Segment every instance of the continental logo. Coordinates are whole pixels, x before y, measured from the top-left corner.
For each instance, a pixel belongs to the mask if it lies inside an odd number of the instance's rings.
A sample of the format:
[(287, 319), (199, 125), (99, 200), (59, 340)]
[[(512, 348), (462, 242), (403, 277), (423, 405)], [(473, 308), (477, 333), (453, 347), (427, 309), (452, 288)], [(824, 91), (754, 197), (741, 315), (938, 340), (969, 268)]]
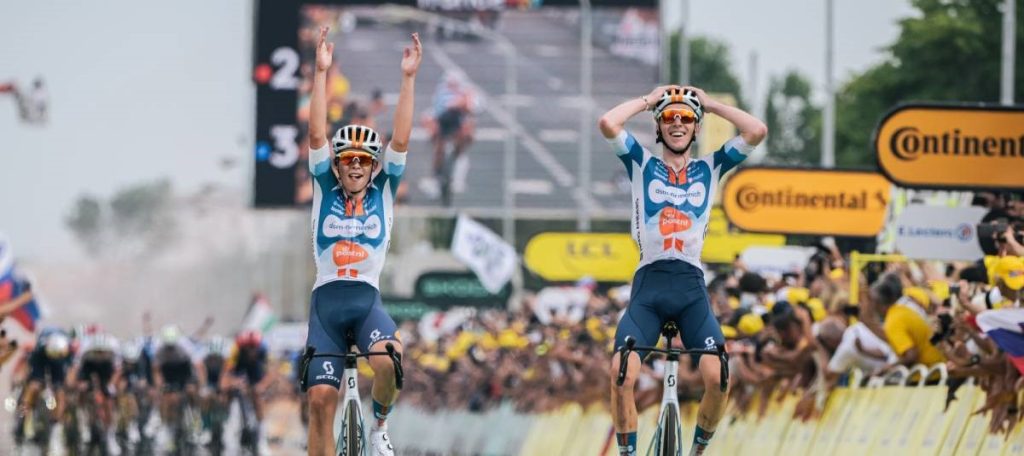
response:
[(723, 193), (723, 208), (730, 222), (742, 230), (763, 233), (862, 236), (874, 236), (880, 231), (884, 223), (892, 185), (880, 174), (871, 172), (812, 169), (743, 168), (729, 179)]
[(898, 159), (906, 161), (912, 161), (923, 155), (939, 155), (951, 157), (968, 157), (975, 156), (998, 157), (1014, 157), (1024, 159), (1024, 135), (1014, 137), (1010, 136), (978, 136), (963, 134), (960, 129), (934, 134), (922, 133), (918, 127), (908, 126), (897, 129), (891, 136), (889, 148), (894, 156)]
[(756, 184), (747, 184), (739, 188), (735, 195), (737, 206), (746, 211), (754, 211), (766, 207), (780, 207), (815, 210), (848, 210), (861, 211), (868, 210), (873, 205), (884, 208), (887, 204), (887, 195), (880, 190), (871, 195), (865, 189), (858, 192), (841, 191), (831, 192), (807, 192), (797, 191), (790, 187), (779, 189), (764, 190)]
[(875, 133), (875, 146), (879, 168), (894, 182), (904, 187), (971, 190), (994, 189), (1024, 189), (1024, 113), (1022, 109), (999, 106), (909, 105), (897, 108), (883, 119)]

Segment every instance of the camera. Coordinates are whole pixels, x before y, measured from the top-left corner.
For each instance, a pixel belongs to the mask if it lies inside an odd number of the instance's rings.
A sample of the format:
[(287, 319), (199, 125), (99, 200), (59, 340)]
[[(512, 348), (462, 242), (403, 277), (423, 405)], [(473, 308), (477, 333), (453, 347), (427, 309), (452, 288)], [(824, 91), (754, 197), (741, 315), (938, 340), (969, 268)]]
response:
[(998, 255), (1000, 244), (1007, 242), (1006, 234), (1007, 228), (1012, 227), (1013, 235), (1016, 241), (1020, 243), (1024, 242), (1024, 222), (1017, 220), (1010, 222), (1004, 219), (1000, 219), (995, 221), (987, 223), (982, 223), (977, 225), (977, 232), (979, 244), (985, 255)]

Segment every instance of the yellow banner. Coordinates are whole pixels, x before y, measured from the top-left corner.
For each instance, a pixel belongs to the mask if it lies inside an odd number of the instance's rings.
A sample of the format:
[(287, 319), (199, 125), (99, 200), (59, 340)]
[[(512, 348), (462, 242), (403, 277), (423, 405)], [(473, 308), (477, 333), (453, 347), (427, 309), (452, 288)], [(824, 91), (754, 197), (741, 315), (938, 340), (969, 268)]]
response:
[(758, 168), (746, 167), (734, 174), (726, 185), (723, 194), (723, 207), (728, 218), (735, 226), (747, 231), (773, 233), (851, 236), (874, 236), (882, 229), (890, 196), (890, 183), (880, 174), (869, 172), (814, 169)]
[(949, 106), (909, 105), (897, 108), (883, 119), (875, 134), (875, 147), (880, 168), (895, 183), (907, 187), (966, 189), (1020, 189), (1024, 187), (1024, 109), (995, 106)]
[(725, 214), (720, 208), (714, 208), (711, 213), (701, 258), (705, 263), (730, 263), (749, 246), (780, 246), (785, 245), (786, 239), (784, 235), (768, 234), (760, 234), (737, 232), (730, 232)]
[(527, 244), (524, 256), (527, 268), (546, 280), (553, 281), (575, 281), (587, 275), (598, 281), (626, 282), (631, 280), (639, 259), (639, 250), (629, 234), (621, 233), (542, 233), (533, 237)]

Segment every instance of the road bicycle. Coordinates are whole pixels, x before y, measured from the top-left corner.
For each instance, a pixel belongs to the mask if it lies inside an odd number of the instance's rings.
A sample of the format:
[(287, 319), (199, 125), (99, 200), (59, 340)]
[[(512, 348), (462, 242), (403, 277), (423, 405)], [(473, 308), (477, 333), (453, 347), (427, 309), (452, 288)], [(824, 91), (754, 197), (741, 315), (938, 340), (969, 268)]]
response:
[(358, 358), (368, 358), (372, 356), (389, 356), (394, 366), (396, 389), (401, 390), (403, 386), (403, 373), (401, 363), (401, 354), (397, 352), (391, 343), (386, 343), (384, 352), (372, 352), (360, 353), (350, 352), (342, 354), (336, 353), (316, 353), (314, 347), (306, 347), (303, 356), (302, 367), (299, 378), (303, 393), (307, 390), (306, 380), (309, 364), (315, 358), (322, 357), (343, 358), (345, 365), (343, 380), (345, 391), (342, 406), (342, 420), (340, 432), (336, 439), (336, 453), (340, 456), (362, 456), (366, 454), (366, 438), (362, 408), (357, 381), (358, 374), (357, 367)]
[(666, 349), (636, 346), (636, 339), (631, 336), (626, 337), (624, 346), (619, 349), (620, 367), (616, 382), (618, 386), (622, 386), (626, 376), (629, 353), (633, 351), (644, 351), (666, 354), (666, 365), (663, 383), (663, 394), (661, 403), (657, 429), (646, 454), (658, 456), (681, 456), (683, 443), (677, 389), (677, 379), (680, 354), (712, 355), (719, 358), (721, 366), (721, 392), (728, 390), (728, 356), (723, 346), (717, 346), (714, 350), (704, 349), (684, 349), (672, 347), (672, 341), (678, 334), (678, 328), (674, 322), (667, 322), (662, 326), (661, 335), (667, 340)]

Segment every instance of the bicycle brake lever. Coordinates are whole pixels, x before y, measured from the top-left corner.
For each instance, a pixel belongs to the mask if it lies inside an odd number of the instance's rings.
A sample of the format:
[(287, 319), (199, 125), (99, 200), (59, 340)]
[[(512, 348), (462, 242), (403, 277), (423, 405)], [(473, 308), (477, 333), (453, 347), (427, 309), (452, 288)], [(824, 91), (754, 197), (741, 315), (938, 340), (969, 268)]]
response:
[(315, 353), (315, 347), (311, 346), (307, 346), (303, 352), (300, 367), (299, 378), (300, 390), (305, 393), (308, 389), (308, 383), (307, 378), (309, 365)]
[(619, 350), (620, 360), (620, 367), (616, 382), (617, 386), (622, 386), (626, 376), (628, 361), (628, 353), (633, 350), (636, 340), (631, 336), (627, 336), (625, 339), (625, 346)]
[(387, 352), (393, 363), (395, 375), (395, 384), (397, 390), (402, 390), (404, 383), (404, 373), (401, 364), (401, 354), (397, 352), (391, 343), (387, 343), (385, 346)]
[(728, 379), (729, 375), (728, 362), (728, 355), (724, 348), (725, 347), (719, 347), (720, 371), (720, 388), (723, 393), (727, 391), (728, 387)]

